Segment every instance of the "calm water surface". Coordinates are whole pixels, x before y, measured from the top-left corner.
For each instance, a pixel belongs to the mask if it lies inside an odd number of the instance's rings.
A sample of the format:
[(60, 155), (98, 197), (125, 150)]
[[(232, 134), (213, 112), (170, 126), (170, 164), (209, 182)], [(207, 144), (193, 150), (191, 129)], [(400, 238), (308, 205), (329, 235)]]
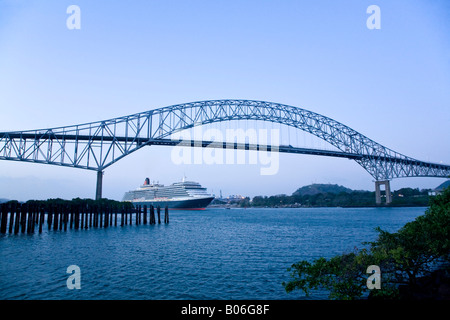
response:
[[(240, 299), (306, 299), (301, 292), (286, 294), (281, 282), (289, 280), (288, 267), (299, 260), (333, 256), (362, 246), (362, 242), (375, 240), (377, 234), (373, 229), (378, 226), (392, 232), (425, 212), (426, 208), (366, 208), (232, 209), (213, 208), (203, 211), (170, 211), (170, 224), (134, 226), (114, 227), (103, 229), (56, 231), (47, 231), (46, 225), (42, 234), (0, 235), (0, 299)], [(65, 284), (69, 275), (65, 272), (69, 265), (78, 265), (81, 271), (81, 290), (69, 290)], [(327, 293), (318, 291), (309, 299), (327, 299)]]

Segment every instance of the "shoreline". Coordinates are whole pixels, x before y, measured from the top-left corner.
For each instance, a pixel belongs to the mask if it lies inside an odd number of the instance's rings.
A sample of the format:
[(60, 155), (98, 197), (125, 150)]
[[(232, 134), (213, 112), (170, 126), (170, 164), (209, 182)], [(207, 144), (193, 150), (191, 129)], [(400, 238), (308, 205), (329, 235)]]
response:
[(267, 209), (265, 208), (276, 209), (303, 208), (413, 208), (411, 207), (418, 208), (427, 208), (427, 205), (384, 205), (362, 206), (250, 206), (228, 205), (210, 205), (206, 208), (213, 208), (236, 209), (246, 209), (250, 208), (261, 209)]

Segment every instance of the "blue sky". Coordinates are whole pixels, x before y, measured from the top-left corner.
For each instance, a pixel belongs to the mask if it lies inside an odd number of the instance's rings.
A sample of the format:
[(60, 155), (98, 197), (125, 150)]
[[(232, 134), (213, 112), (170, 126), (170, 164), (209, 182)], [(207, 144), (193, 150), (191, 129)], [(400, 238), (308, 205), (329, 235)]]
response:
[[(265, 100), (301, 107), (335, 119), (393, 150), (421, 160), (450, 163), (450, 134), (448, 129), (450, 118), (450, 3), (446, 1), (322, 1), (40, 1), (0, 0), (0, 131), (36, 129), (96, 121), (190, 101), (229, 98)], [(289, 194), (304, 185), (312, 183), (336, 183), (355, 189), (374, 190), (373, 178), (355, 162), (343, 159), (281, 154), (279, 174), (261, 177), (258, 165), (175, 165), (170, 160), (171, 148), (149, 147), (133, 154), (105, 170), (103, 196), (119, 200), (125, 191), (137, 187), (147, 176), (166, 184), (180, 180), (183, 175), (198, 181), (214, 193), (253, 195)], [(0, 161), (0, 198), (29, 199), (94, 197), (96, 172), (26, 163)], [(434, 178), (393, 179), (390, 187), (397, 189), (404, 186), (432, 188), (446, 180)], [(81, 30), (70, 30), (66, 27), (67, 7), (74, 4), (81, 8)], [(368, 30), (366, 8), (373, 3), (381, 8), (381, 30)]]

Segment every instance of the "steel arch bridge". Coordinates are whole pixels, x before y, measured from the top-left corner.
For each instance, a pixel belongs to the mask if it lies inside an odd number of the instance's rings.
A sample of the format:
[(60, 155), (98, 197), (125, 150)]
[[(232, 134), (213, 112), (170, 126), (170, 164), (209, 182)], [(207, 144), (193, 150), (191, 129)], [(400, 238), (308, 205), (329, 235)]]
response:
[[(299, 129), (325, 140), (340, 151), (335, 151), (278, 146), (276, 147), (234, 143), (232, 147), (236, 149), (251, 149), (341, 157), (352, 159), (360, 165), (376, 180), (377, 202), (379, 202), (379, 184), (385, 184), (388, 195), (389, 180), (401, 177), (450, 177), (450, 166), (417, 160), (394, 151), (374, 141), (345, 125), (325, 116), (297, 107), (265, 101), (227, 99), (192, 102), (165, 107), (135, 114), (97, 122), (47, 129), (7, 132), (0, 132), (0, 160), (11, 160), (71, 167), (97, 171), (97, 188), (96, 199), (101, 197), (102, 180), (103, 170), (121, 159), (145, 146), (154, 145), (177, 145), (211, 147), (230, 147), (208, 141), (178, 141), (168, 138), (174, 133), (201, 125), (232, 120), (257, 120), (278, 123)], [(387, 195), (387, 202), (391, 202)]]

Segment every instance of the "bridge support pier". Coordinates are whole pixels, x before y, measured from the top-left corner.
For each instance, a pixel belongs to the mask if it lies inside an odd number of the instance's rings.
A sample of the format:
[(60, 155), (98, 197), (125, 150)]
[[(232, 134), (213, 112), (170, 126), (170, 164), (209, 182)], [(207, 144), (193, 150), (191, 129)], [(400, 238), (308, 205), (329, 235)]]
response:
[(390, 188), (390, 182), (389, 180), (385, 180), (383, 181), (375, 181), (376, 202), (376, 204), (381, 204), (381, 190), (380, 185), (384, 185), (385, 189), (386, 199), (386, 204), (390, 204), (392, 202), (392, 198)]
[(97, 172), (97, 180), (96, 191), (96, 195), (95, 200), (100, 200), (102, 197), (102, 188), (103, 172), (104, 171), (100, 170), (98, 171)]

